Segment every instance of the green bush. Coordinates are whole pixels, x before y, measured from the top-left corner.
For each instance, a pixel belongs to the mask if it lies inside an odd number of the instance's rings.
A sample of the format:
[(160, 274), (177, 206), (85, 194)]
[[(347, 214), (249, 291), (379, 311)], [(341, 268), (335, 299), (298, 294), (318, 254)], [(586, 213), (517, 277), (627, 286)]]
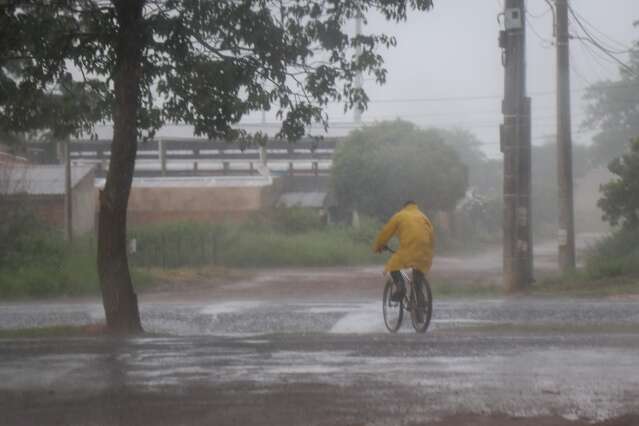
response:
[(350, 227), (343, 228), (354, 242), (370, 246), (372, 245), (383, 225), (384, 224), (375, 218), (367, 216), (360, 216), (360, 224), (358, 228)]
[[(269, 212), (269, 221), (274, 230), (285, 233), (299, 233), (319, 230), (324, 228), (325, 224), (322, 216), (315, 210), (296, 207), (287, 208), (285, 207), (278, 207)], [(265, 224), (268, 228), (268, 223)]]
[(217, 262), (220, 252), (228, 242), (233, 239), (240, 229), (238, 225), (219, 225), (199, 223), (185, 223), (158, 224), (134, 227), (129, 233), (129, 238), (136, 240), (136, 252), (129, 256), (131, 262), (138, 266), (156, 266), (166, 268), (171, 268), (187, 266), (198, 266)]
[[(301, 214), (296, 211), (280, 221), (270, 222), (263, 217), (256, 218), (244, 224), (218, 224), (182, 223), (136, 227), (130, 231), (130, 236), (137, 239), (137, 252), (129, 257), (134, 265), (168, 268), (209, 265), (213, 264), (238, 267), (350, 265), (371, 262), (374, 258), (370, 248), (381, 224), (371, 219), (363, 218), (359, 229), (342, 226), (331, 226), (321, 225), (321, 229), (315, 229), (319, 225), (308, 219), (308, 213)], [(282, 228), (284, 223), (297, 223), (298, 227)]]
[[(71, 247), (67, 244), (59, 233), (47, 231), (32, 234), (24, 238), (20, 246), (20, 251), (15, 251), (12, 255), (10, 263), (6, 262), (0, 266), (0, 298), (17, 298), (62, 296), (95, 295), (99, 294), (99, 283), (96, 264), (96, 253), (95, 242), (90, 238), (78, 239)], [(132, 268), (132, 279), (137, 288), (150, 284), (150, 276), (142, 271)]]
[(639, 274), (639, 229), (625, 229), (616, 232), (598, 242), (588, 252), (586, 258), (586, 272), (589, 277), (594, 279), (634, 274)]
[(342, 230), (337, 228), (330, 231), (320, 232), (316, 231), (294, 235), (286, 235), (273, 232), (263, 232), (243, 235), (240, 239), (229, 245), (226, 250), (222, 252), (220, 259), (221, 263), (228, 266), (250, 267), (255, 266), (319, 266), (350, 265), (370, 262), (373, 258), (369, 245), (362, 244), (354, 241)]

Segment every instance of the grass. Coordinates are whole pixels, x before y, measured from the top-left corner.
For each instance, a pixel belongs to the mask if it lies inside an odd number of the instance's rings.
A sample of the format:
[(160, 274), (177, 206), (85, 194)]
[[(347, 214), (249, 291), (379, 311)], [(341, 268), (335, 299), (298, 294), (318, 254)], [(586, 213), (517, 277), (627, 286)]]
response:
[[(363, 219), (361, 228), (356, 230), (349, 227), (323, 225), (316, 213), (297, 209), (283, 210), (277, 209), (242, 224), (177, 223), (134, 227), (129, 231), (129, 238), (136, 238), (137, 251), (129, 256), (133, 284), (138, 289), (170, 281), (168, 271), (174, 270), (173, 279), (180, 275), (180, 282), (184, 282), (190, 273), (193, 282), (197, 281), (198, 274), (219, 278), (225, 268), (332, 266), (365, 264), (378, 261), (370, 249), (371, 241), (381, 225), (373, 220)], [(0, 299), (18, 299), (59, 296), (99, 295), (99, 282), (96, 269), (96, 241), (90, 237), (79, 239), (70, 247), (60, 234), (44, 230), (32, 231), (26, 230), (15, 243), (11, 252), (3, 252), (0, 258)]]
[(639, 229), (620, 229), (597, 242), (588, 252), (586, 258), (585, 272), (588, 278), (593, 279), (616, 277), (634, 275), (639, 275)]
[(564, 276), (549, 277), (544, 279), (531, 290), (531, 294), (543, 296), (560, 296), (583, 297), (606, 297), (624, 295), (639, 295), (639, 275), (629, 275), (598, 278), (594, 278), (585, 271), (580, 271), (575, 273)]
[(226, 266), (239, 267), (325, 266), (344, 266), (370, 263), (377, 260), (369, 246), (355, 241), (345, 232), (339, 228), (325, 231), (313, 231), (300, 234), (288, 235), (267, 231), (251, 233), (243, 235), (228, 245), (226, 249), (219, 257), (219, 263)]
[(534, 294), (545, 295), (559, 295), (583, 297), (607, 297), (621, 295), (639, 295), (639, 229), (620, 229), (597, 242), (586, 254), (584, 267), (574, 273), (561, 276), (549, 277), (541, 281), (533, 290)]
[(210, 265), (229, 267), (268, 267), (343, 266), (372, 263), (377, 260), (370, 247), (372, 241), (381, 224), (373, 221), (363, 221), (361, 228), (356, 230), (346, 226), (326, 226), (304, 216), (312, 213), (288, 213), (288, 218), (270, 218), (258, 217), (244, 224), (230, 224), (180, 223), (136, 227), (130, 231), (131, 237), (137, 239), (137, 252), (131, 256), (132, 263), (137, 266), (169, 269)]
[[(17, 299), (36, 298), (56, 296), (70, 296), (95, 295), (99, 294), (99, 284), (96, 265), (96, 254), (94, 245), (90, 239), (80, 239), (70, 246), (64, 241), (60, 235), (53, 233), (44, 233), (31, 237), (30, 248), (28, 252), (16, 255), (10, 261), (0, 265), (0, 299)], [(139, 268), (131, 268), (133, 282), (137, 289), (147, 287), (152, 283), (152, 276), (147, 272)]]

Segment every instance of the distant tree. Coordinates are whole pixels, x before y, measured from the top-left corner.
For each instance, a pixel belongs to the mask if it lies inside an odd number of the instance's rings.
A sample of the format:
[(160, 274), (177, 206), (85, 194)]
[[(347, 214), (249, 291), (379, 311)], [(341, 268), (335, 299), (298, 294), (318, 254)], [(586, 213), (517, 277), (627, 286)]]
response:
[(450, 129), (437, 129), (446, 143), (454, 148), (462, 162), (469, 165), (479, 163), (486, 161), (486, 156), (482, 148), (482, 143), (476, 135), (466, 129), (460, 128), (454, 128)]
[(620, 67), (620, 79), (616, 81), (607, 81), (599, 82), (589, 87), (585, 95), (585, 99), (590, 102), (587, 112), (587, 116), (584, 125), (592, 129), (598, 129), (599, 133), (594, 136), (592, 146), (592, 157), (596, 165), (604, 165), (614, 158), (622, 155), (630, 141), (639, 136), (639, 42), (637, 42), (629, 54), (629, 69), (625, 67)]
[(630, 145), (630, 151), (622, 156), (613, 160), (609, 165), (609, 169), (617, 178), (601, 187), (602, 197), (598, 202), (598, 206), (604, 211), (603, 219), (608, 222), (613, 226), (620, 225), (625, 228), (637, 229), (639, 226), (639, 138), (633, 141)]
[[(549, 137), (544, 144), (532, 147), (532, 219), (538, 230), (540, 225), (556, 224), (558, 220), (558, 192), (557, 169), (557, 145), (554, 137)], [(584, 176), (592, 167), (589, 147), (579, 144), (573, 144), (573, 178), (578, 179)]]
[(468, 180), (469, 186), (475, 188), (480, 194), (493, 198), (501, 192), (502, 178), (502, 161), (497, 159), (492, 159), (488, 158), (482, 149), (482, 142), (476, 135), (469, 131), (461, 128), (455, 128), (453, 129), (438, 129), (446, 144), (454, 148), (462, 162), (467, 166), (468, 172)]
[[(99, 197), (98, 268), (107, 324), (115, 332), (127, 333), (141, 330), (137, 300), (131, 281), (126, 252), (126, 214), (134, 167), (138, 137), (151, 137), (164, 122), (192, 123), (196, 134), (265, 143), (263, 134), (252, 137), (234, 129), (233, 125), (249, 112), (274, 108), (283, 122), (278, 137), (294, 140), (304, 135), (306, 127), (313, 122), (326, 123), (325, 105), (333, 101), (343, 102), (346, 108), (366, 106), (367, 95), (353, 83), (359, 72), (370, 74), (380, 83), (385, 82), (386, 72), (378, 48), (395, 46), (395, 38), (384, 34), (349, 35), (345, 28), (348, 20), (374, 10), (391, 21), (403, 21), (410, 9), (425, 10), (432, 6), (432, 0), (329, 0), (325, 1), (233, 0), (85, 0), (33, 1), (5, 0), (0, 5), (0, 118), (0, 127), (13, 131), (52, 126), (62, 136), (86, 130), (97, 120), (112, 120), (114, 128), (110, 165), (105, 186)], [(46, 95), (70, 96), (76, 102), (62, 103), (62, 108), (49, 108)], [(82, 109), (82, 99), (92, 100)], [(54, 117), (61, 112), (63, 121)]]
[(410, 123), (402, 121), (380, 123), (351, 132), (335, 154), (332, 173), (332, 184), (340, 206), (358, 211), (385, 220), (402, 206), (405, 201), (412, 199), (428, 211), (451, 210), (464, 195), (467, 187), (467, 172), (456, 151), (445, 143), (441, 132), (435, 129), (422, 130)]

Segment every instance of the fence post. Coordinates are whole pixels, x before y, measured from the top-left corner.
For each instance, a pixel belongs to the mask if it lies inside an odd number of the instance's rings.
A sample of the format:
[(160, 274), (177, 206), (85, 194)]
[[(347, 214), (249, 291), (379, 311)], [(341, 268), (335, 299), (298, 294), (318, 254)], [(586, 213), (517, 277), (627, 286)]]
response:
[(166, 264), (165, 239), (165, 235), (161, 233), (160, 246), (162, 258), (162, 268), (164, 269), (168, 269), (166, 268)]
[(166, 171), (167, 167), (166, 160), (166, 151), (165, 142), (163, 139), (159, 139), (158, 142), (158, 151), (159, 159), (161, 167), (161, 174), (162, 176), (166, 176)]
[(260, 160), (263, 166), (266, 167), (267, 167), (267, 151), (266, 146), (261, 146), (259, 152), (260, 156)]
[(198, 159), (200, 154), (200, 150), (199, 148), (195, 148), (194, 147), (193, 152), (195, 159), (193, 165), (193, 171), (194, 175), (197, 175), (198, 169)]

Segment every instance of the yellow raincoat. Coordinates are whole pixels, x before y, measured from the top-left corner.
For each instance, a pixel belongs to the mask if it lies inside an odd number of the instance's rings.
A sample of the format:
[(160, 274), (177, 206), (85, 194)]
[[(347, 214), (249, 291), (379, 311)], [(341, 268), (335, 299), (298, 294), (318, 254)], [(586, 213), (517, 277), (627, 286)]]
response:
[(426, 274), (430, 269), (432, 264), (434, 241), (434, 230), (432, 224), (425, 214), (420, 211), (416, 204), (411, 203), (396, 213), (382, 229), (373, 246), (373, 250), (377, 252), (381, 250), (395, 234), (399, 237), (400, 247), (393, 255), (385, 265), (385, 271), (387, 272), (410, 268), (415, 268)]

